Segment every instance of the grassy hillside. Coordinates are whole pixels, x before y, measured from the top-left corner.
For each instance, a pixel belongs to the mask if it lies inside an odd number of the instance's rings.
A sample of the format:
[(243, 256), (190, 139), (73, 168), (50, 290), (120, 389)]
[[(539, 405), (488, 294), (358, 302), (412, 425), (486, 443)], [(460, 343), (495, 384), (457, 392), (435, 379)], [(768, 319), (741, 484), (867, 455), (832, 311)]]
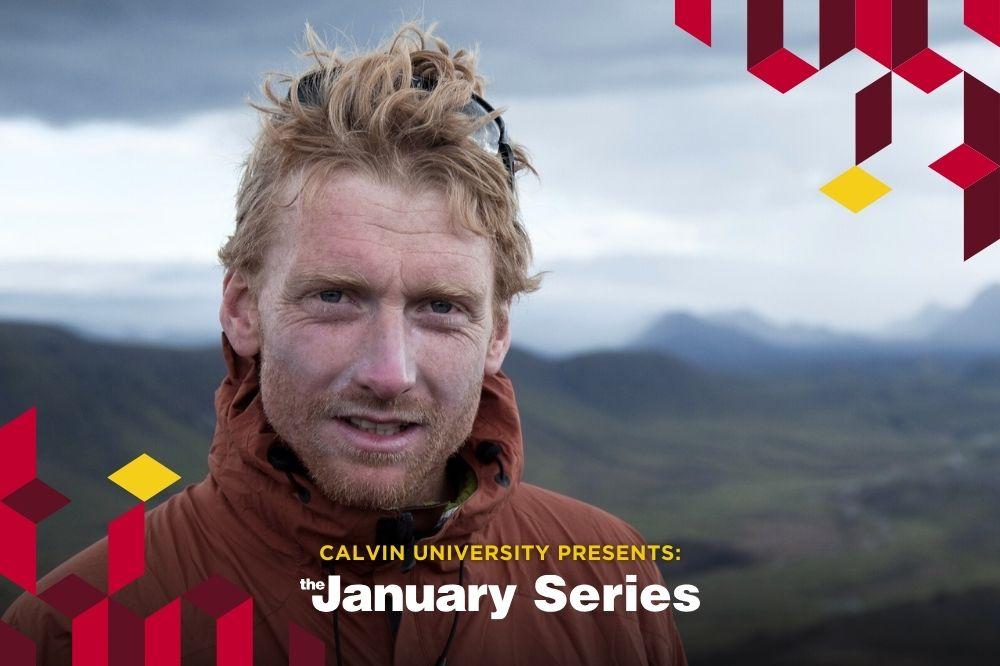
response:
[[(991, 527), (1000, 515), (1000, 363), (929, 357), (850, 363), (805, 363), (776, 375), (739, 380), (700, 372), (671, 360), (615, 353), (615, 362), (602, 364), (585, 357), (553, 362), (514, 355), (508, 369), (518, 387), (528, 449), (528, 478), (555, 487), (629, 518), (649, 539), (681, 544), (685, 560), (663, 569), (669, 580), (698, 584), (705, 602), (700, 612), (678, 618), (694, 656), (724, 655), (726, 664), (758, 643), (802, 632), (869, 615), (878, 623), (904, 604), (932, 604), (936, 595), (1000, 586), (999, 535)], [(574, 380), (542, 387), (536, 377), (573, 377)], [(806, 663), (801, 640), (790, 663)], [(845, 659), (820, 663), (875, 663)], [(951, 637), (940, 635), (941, 646), (950, 645)], [(867, 642), (859, 652), (876, 654)]]
[[(628, 519), (650, 539), (682, 546), (683, 561), (663, 568), (669, 581), (699, 584), (703, 605), (697, 613), (678, 617), (694, 663), (730, 663), (756, 654), (758, 663), (909, 663), (899, 637), (909, 621), (929, 618), (941, 600), (979, 615), (1000, 597), (1000, 535), (992, 527), (1000, 516), (1000, 361), (964, 362), (944, 357), (898, 358), (883, 361), (802, 364), (744, 379), (708, 372), (655, 352), (605, 352), (552, 361), (515, 350), (504, 364), (517, 389), (525, 434), (528, 480), (592, 502)], [(104, 477), (143, 450), (182, 473), (185, 484), (201, 479), (214, 419), (211, 396), (224, 370), (218, 350), (174, 351), (88, 342), (55, 329), (0, 324), (0, 419), (7, 420), (33, 404), (40, 408), (41, 475), (75, 502), (44, 524), (42, 539), (49, 557), (42, 569), (102, 535), (105, 522), (131, 502)], [(943, 650), (962, 635), (947, 622), (936, 646)], [(14, 588), (4, 583), (0, 608)], [(887, 631), (853, 631), (861, 624)]]

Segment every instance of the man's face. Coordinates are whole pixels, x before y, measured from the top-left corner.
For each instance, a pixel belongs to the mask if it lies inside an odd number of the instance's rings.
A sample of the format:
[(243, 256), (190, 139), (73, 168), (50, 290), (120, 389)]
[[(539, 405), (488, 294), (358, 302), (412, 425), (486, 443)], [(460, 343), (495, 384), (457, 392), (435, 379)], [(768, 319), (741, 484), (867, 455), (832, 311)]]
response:
[(279, 238), (267, 253), (257, 308), (261, 360), (261, 386), (264, 411), (278, 435), (297, 452), (319, 486), (332, 499), (350, 504), (387, 508), (445, 499), (444, 465), (472, 430), (484, 374), (497, 371), (508, 344), (506, 317), (495, 330), (492, 311), (493, 264), (488, 240), (451, 224), (444, 194), (432, 190), (414, 194), (355, 175), (341, 174), (327, 181), (309, 206), (298, 205), (289, 211)]

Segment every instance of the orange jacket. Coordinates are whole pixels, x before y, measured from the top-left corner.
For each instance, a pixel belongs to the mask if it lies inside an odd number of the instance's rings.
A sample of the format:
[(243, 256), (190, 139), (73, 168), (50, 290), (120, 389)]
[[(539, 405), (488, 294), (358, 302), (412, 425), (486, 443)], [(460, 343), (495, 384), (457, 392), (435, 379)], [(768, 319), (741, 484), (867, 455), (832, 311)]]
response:
[[(535, 579), (544, 574), (559, 574), (569, 586), (624, 584), (626, 574), (637, 574), (639, 585), (663, 582), (654, 562), (585, 562), (554, 559), (554, 546), (545, 561), (347, 561), (334, 565), (344, 584), (444, 584), (448, 583), (518, 585), (508, 617), (491, 620), (488, 604), (478, 612), (318, 612), (311, 604), (312, 593), (299, 590), (299, 579), (325, 580), (331, 569), (320, 561), (320, 548), (326, 544), (642, 544), (640, 536), (621, 520), (582, 502), (522, 482), (523, 452), (519, 418), (511, 383), (502, 373), (486, 379), (472, 434), (458, 454), (475, 476), (475, 490), (455, 508), (443, 512), (442, 506), (378, 512), (333, 504), (321, 494), (264, 418), (258, 386), (257, 360), (237, 356), (223, 335), (223, 349), (229, 372), (216, 393), (217, 424), (209, 456), (209, 475), (148, 512), (146, 522), (146, 574), (111, 597), (144, 618), (213, 575), (221, 575), (253, 596), (254, 663), (268, 665), (287, 664), (290, 621), (326, 642), (326, 664), (337, 664), (337, 642), (342, 665), (437, 664), (443, 655), (451, 665), (606, 664), (687, 664), (671, 612), (577, 611), (543, 612), (536, 607)], [(36, 597), (24, 593), (2, 618), (37, 643), (40, 664), (70, 664), (70, 620)], [(182, 615), (184, 665), (216, 663), (213, 621), (185, 601)], [(38, 584), (41, 591), (72, 572), (102, 590), (106, 589), (107, 543), (102, 539), (54, 570)]]

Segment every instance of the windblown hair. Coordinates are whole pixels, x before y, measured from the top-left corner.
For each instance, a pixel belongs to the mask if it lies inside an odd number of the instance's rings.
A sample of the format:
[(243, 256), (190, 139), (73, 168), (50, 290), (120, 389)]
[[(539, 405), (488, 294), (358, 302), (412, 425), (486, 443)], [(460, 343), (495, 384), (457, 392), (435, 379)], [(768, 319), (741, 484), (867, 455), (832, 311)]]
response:
[[(263, 84), (264, 101), (253, 105), (261, 115), (261, 128), (244, 166), (236, 202), (236, 228), (218, 254), (225, 268), (240, 270), (256, 291), (266, 251), (280, 228), (278, 213), (302, 195), (308, 200), (320, 183), (337, 171), (354, 172), (382, 183), (418, 190), (437, 187), (447, 197), (453, 222), (490, 239), (495, 269), (494, 306), (509, 302), (517, 295), (538, 289), (539, 275), (530, 275), (531, 243), (520, 219), (518, 202), (501, 157), (483, 150), (470, 136), (500, 112), (475, 118), (461, 111), (474, 93), (483, 95), (484, 79), (476, 70), (475, 54), (465, 50), (451, 52), (445, 42), (413, 23), (404, 25), (386, 45), (373, 52), (344, 56), (328, 49), (307, 25), (305, 56), (314, 59), (313, 67), (297, 75), (272, 75)], [(534, 170), (521, 146), (512, 145), (514, 170)], [(436, 83), (430, 91), (410, 85), (414, 74)], [(298, 189), (289, 201), (289, 183)]]

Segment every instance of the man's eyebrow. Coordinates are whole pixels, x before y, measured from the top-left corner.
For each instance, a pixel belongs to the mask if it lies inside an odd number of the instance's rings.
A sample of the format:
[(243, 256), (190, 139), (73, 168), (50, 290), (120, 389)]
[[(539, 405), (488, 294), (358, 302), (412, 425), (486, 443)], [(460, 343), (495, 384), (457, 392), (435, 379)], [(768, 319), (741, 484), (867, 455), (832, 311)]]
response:
[(334, 286), (334, 287), (351, 289), (361, 291), (367, 291), (370, 285), (366, 278), (361, 274), (351, 271), (311, 271), (293, 275), (288, 282), (288, 290), (293, 291), (299, 291), (308, 289)]
[(482, 290), (443, 280), (436, 280), (431, 282), (422, 284), (410, 294), (411, 298), (418, 299), (434, 297), (475, 302), (483, 301), (487, 295)]
[[(314, 289), (329, 288), (347, 289), (367, 293), (371, 291), (371, 284), (362, 274), (351, 271), (328, 270), (330, 271), (310, 271), (290, 276), (285, 290), (290, 293), (300, 293)], [(478, 303), (486, 298), (484, 290), (459, 284), (453, 281), (440, 279), (422, 283), (408, 292), (408, 297), (415, 300), (431, 298), (440, 298)]]

